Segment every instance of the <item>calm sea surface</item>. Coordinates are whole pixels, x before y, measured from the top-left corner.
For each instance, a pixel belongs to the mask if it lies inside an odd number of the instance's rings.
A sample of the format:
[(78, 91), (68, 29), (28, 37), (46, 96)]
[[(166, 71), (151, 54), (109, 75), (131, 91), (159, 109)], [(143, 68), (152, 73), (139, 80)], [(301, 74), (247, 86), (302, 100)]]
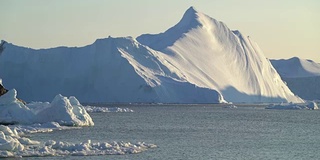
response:
[(91, 115), (95, 123), (95, 127), (87, 127), (80, 129), (57, 131), (50, 133), (30, 134), (32, 140), (46, 141), (50, 139), (77, 143), (90, 139), (94, 142), (110, 142), (114, 141), (137, 142), (143, 142), (156, 144), (159, 148), (150, 149), (144, 152), (137, 154), (76, 157), (69, 156), (65, 157), (42, 157), (33, 159), (90, 159), (151, 160), (174, 160), (179, 159), (183, 160), (232, 159), (246, 160), (255, 159), (320, 159), (320, 126), (319, 115), (320, 111), (302, 110), (268, 110), (258, 106), (241, 106), (235, 109), (225, 108), (220, 105), (130, 105), (123, 106), (118, 105), (113, 105), (113, 107), (127, 107), (136, 111), (132, 113), (92, 113)]

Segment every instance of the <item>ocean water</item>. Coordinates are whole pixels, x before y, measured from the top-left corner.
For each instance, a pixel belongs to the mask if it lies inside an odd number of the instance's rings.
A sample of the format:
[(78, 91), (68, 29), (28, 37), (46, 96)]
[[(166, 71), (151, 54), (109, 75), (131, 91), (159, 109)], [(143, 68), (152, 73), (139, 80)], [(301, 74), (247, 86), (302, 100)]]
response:
[(46, 141), (50, 139), (78, 143), (90, 139), (94, 142), (110, 142), (114, 141), (137, 142), (143, 142), (157, 144), (158, 148), (150, 149), (139, 154), (75, 157), (71, 156), (61, 157), (49, 157), (31, 158), (34, 159), (108, 159), (131, 160), (183, 160), (232, 159), (236, 160), (265, 159), (320, 159), (320, 130), (319, 111), (305, 110), (269, 110), (265, 109), (261, 106), (247, 106), (243, 105), (233, 109), (224, 107), (220, 105), (130, 105), (122, 106), (118, 105), (115, 107), (126, 107), (136, 111), (132, 113), (92, 113), (91, 115), (95, 123), (95, 127), (86, 127), (79, 129), (56, 131), (49, 133), (30, 134), (32, 140)]

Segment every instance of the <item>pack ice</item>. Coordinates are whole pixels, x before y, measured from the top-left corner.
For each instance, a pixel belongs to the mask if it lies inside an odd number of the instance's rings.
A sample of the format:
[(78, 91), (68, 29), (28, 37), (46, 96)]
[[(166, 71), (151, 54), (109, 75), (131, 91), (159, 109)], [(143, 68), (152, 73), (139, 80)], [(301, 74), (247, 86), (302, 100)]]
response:
[(190, 7), (183, 16), (180, 22), (163, 33), (152, 35), (148, 34), (142, 35), (136, 38), (128, 37), (98, 39), (92, 44), (82, 47), (60, 47), (48, 49), (33, 49), (14, 45), (3, 41), (3, 51), (0, 57), (0, 75), (8, 88), (17, 88), (20, 92), (21, 98), (27, 101), (47, 101), (58, 93), (65, 95), (73, 95), (83, 102), (119, 102), (126, 103), (135, 102), (148, 103), (152, 102), (161, 103), (222, 103), (227, 101), (232, 102), (303, 102), (300, 98), (294, 95), (284, 83), (269, 61), (258, 46), (252, 39), (238, 31), (231, 31), (225, 24), (197, 11), (194, 7)]

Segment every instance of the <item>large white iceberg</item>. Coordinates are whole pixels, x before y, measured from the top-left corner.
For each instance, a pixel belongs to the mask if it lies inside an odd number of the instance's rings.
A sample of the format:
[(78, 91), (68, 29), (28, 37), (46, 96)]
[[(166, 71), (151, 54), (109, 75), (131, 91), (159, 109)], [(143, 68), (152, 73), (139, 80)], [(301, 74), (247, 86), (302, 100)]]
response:
[(61, 125), (72, 126), (92, 126), (95, 125), (90, 116), (76, 98), (72, 97), (68, 98), (61, 95), (57, 95), (51, 103), (47, 103), (37, 102), (25, 105), (16, 98), (17, 92), (14, 88), (5, 94), (0, 97), (0, 123), (5, 124), (17, 124), (15, 123), (24, 124), (42, 123), (53, 122), (57, 122)]
[(14, 87), (18, 89), (22, 98), (28, 101), (48, 101), (57, 93), (76, 96), (81, 101), (91, 103), (103, 102), (114, 103), (204, 103), (245, 102), (249, 103), (256, 102), (267, 102), (271, 103), (284, 102), (302, 103), (303, 100), (295, 96), (283, 82), (278, 74), (256, 43), (250, 38), (237, 31), (232, 31), (224, 24), (190, 7), (186, 12), (180, 22), (163, 33), (152, 35), (142, 35), (136, 38), (128, 37), (98, 39), (92, 44), (82, 47), (62, 47), (36, 50), (3, 42), (4, 49), (0, 59), (0, 75), (8, 88)]

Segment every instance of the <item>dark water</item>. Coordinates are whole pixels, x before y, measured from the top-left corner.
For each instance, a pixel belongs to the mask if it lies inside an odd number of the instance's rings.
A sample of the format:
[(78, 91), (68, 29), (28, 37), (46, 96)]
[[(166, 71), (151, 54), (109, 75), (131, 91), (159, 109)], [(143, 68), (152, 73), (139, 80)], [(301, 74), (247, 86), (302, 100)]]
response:
[(130, 106), (116, 106), (119, 107), (127, 107), (136, 111), (132, 113), (93, 113), (91, 114), (96, 126), (72, 130), (57, 131), (50, 133), (43, 133), (31, 135), (34, 140), (46, 141), (50, 139), (78, 143), (90, 139), (94, 142), (100, 141), (101, 142), (124, 141), (137, 142), (142, 141), (148, 143), (156, 144), (158, 148), (148, 150), (139, 154), (78, 157), (66, 156), (68, 157), (45, 157), (49, 159), (126, 159), (135, 160), (150, 159), (184, 159), (242, 159), (246, 160), (253, 159), (320, 159), (320, 130), (319, 111), (303, 110), (266, 110), (261, 107), (247, 106), (243, 106), (236, 109), (224, 108), (219, 105), (165, 105), (139, 106), (134, 105)]

